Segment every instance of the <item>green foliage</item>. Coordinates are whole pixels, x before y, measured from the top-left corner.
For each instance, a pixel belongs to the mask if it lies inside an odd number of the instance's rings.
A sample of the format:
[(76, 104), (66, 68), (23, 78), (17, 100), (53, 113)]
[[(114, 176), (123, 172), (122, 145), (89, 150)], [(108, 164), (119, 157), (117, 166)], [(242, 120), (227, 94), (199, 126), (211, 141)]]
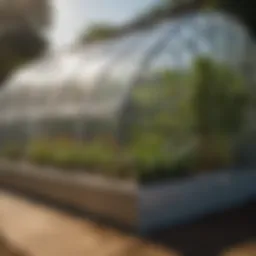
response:
[(202, 3), (202, 8), (213, 9), (211, 8), (216, 8), (220, 7), (220, 0), (203, 0)]
[(129, 153), (133, 162), (133, 174), (136, 178), (138, 180), (142, 182), (148, 182), (157, 181), (160, 179), (168, 178), (172, 177), (181, 176), (185, 173), (185, 169), (182, 169), (181, 162), (175, 162), (171, 153), (165, 150), (166, 145), (166, 141), (162, 138), (154, 134), (146, 134), (140, 139), (131, 145)]
[(194, 68), (195, 77), (194, 81), (196, 90), (193, 100), (198, 126), (198, 131), (202, 134), (231, 134), (239, 132), (240, 129), (243, 122), (243, 113), (244, 113), (248, 97), (245, 84), (240, 76), (230, 69), (220, 64), (216, 65), (212, 60), (200, 58), (195, 63), (195, 70)]
[(10, 73), (21, 65), (39, 56), (47, 48), (47, 43), (45, 39), (42, 35), (42, 31), (50, 24), (51, 17), (50, 10), (51, 12), (50, 5), (48, 0), (33, 0), (23, 1), (15, 0), (10, 4), (6, 4), (7, 0), (0, 3), (0, 21), (3, 28), (1, 32), (0, 41), (0, 84), (7, 78)]
[(107, 146), (104, 142), (99, 140), (95, 140), (87, 145), (84, 150), (84, 154), (85, 164), (90, 168), (98, 168), (102, 170), (110, 170), (112, 166), (113, 167), (114, 167), (115, 157), (114, 149), (109, 146)]
[(112, 167), (114, 167), (115, 156), (116, 156), (111, 148), (107, 146), (102, 142), (94, 141), (86, 145), (70, 141), (56, 140), (52, 140), (50, 141), (40, 141), (32, 142), (27, 152), (27, 158), (31, 161), (41, 164), (46, 164), (66, 169), (79, 168), (85, 168), (89, 171), (93, 171), (97, 169), (104, 169), (108, 170)]
[(43, 37), (36, 31), (32, 28), (26, 25), (27, 26), (20, 26), (16, 28), (11, 30), (7, 30), (1, 34), (0, 41), (0, 82), (2, 82), (14, 69), (30, 60), (35, 58), (39, 56), (45, 49), (47, 44)]
[(93, 42), (99, 40), (101, 40), (106, 39), (115, 35), (119, 31), (117, 27), (112, 25), (101, 24), (97, 24), (90, 27), (88, 31), (84, 34), (80, 40), (82, 43)]
[(193, 105), (199, 139), (199, 144), (198, 157), (202, 164), (201, 168), (214, 169), (216, 168), (216, 164), (219, 165), (227, 166), (227, 163), (232, 163), (232, 140), (238, 135), (242, 128), (248, 99), (245, 83), (238, 73), (223, 65), (218, 64), (208, 59), (200, 58), (195, 62), (194, 71), (194, 83), (195, 91), (193, 99)]
[(240, 0), (196, 0), (186, 1), (176, 0), (178, 1), (170, 0), (163, 0), (158, 2), (158, 3), (139, 15), (132, 23), (133, 27), (140, 26), (146, 26), (151, 25), (160, 20), (174, 17), (178, 15), (185, 15), (192, 10), (192, 11), (196, 9), (201, 10), (208, 9), (212, 10), (213, 9), (223, 10), (227, 13), (231, 14), (247, 25), (254, 34), (255, 36), (256, 30), (256, 24), (254, 8), (254, 0), (244, 0), (242, 5)]
[(5, 146), (4, 146), (0, 153), (1, 156), (7, 158), (7, 159), (16, 160), (21, 158), (23, 154), (24, 150), (23, 152), (24, 149), (20, 146), (14, 143), (10, 144), (9, 144)]
[(177, 16), (195, 9), (195, 7), (202, 8), (209, 8), (218, 7), (218, 0), (211, 0), (199, 1), (195, 0), (187, 1), (177, 1), (163, 0), (153, 6), (148, 8), (144, 11), (140, 13), (136, 18), (129, 23), (119, 27), (109, 24), (98, 24), (92, 25), (86, 33), (82, 35), (78, 42), (84, 43), (107, 39), (119, 34), (128, 33), (133, 30), (144, 28), (151, 26), (155, 23), (158, 23), (158, 21)]
[[(140, 156), (144, 166), (139, 163), (140, 169), (151, 170), (159, 166), (163, 169), (168, 166), (169, 171), (174, 170), (182, 158), (190, 159), (190, 169), (210, 169), (226, 167), (232, 163), (232, 139), (241, 131), (248, 98), (245, 83), (239, 73), (226, 66), (204, 58), (200, 58), (195, 61), (192, 72), (186, 73), (187, 72), (164, 71), (142, 84), (135, 87), (132, 93), (132, 102), (134, 109), (134, 119), (131, 123), (131, 140), (134, 145), (142, 141), (141, 145), (147, 145), (143, 150), (143, 146), (138, 146), (139, 152), (136, 156)], [(155, 137), (161, 138), (166, 143), (158, 144), (159, 148), (156, 149), (149, 145), (152, 136), (148, 133), (154, 134)], [(192, 151), (196, 138), (197, 144), (194, 155)], [(165, 153), (171, 151), (171, 155)], [(187, 157), (192, 154), (194, 157)]]
[(52, 148), (50, 148), (50, 142), (41, 140), (42, 141), (35, 141), (31, 142), (29, 146), (27, 148), (26, 154), (26, 158), (30, 161), (43, 165), (46, 165), (52, 162), (52, 156), (51, 152)]
[(219, 7), (223, 10), (227, 12), (232, 14), (234, 16), (239, 20), (243, 22), (253, 34), (255, 37), (256, 31), (256, 27), (255, 10), (253, 7), (255, 3), (254, 0), (244, 0), (242, 5), (240, 0), (218, 0), (219, 2)]
[(176, 17), (180, 15), (186, 15), (192, 11), (199, 10), (208, 10), (216, 9), (224, 11), (234, 16), (247, 25), (250, 30), (255, 34), (256, 32), (256, 25), (253, 4), (254, 4), (253, 0), (244, 0), (242, 6), (240, 0), (197, 0), (185, 1), (177, 0), (179, 1), (169, 0), (162, 0), (156, 4), (141, 13), (133, 20), (129, 23), (124, 25), (118, 28), (112, 25), (99, 24), (99, 25), (92, 26), (86, 34), (81, 37), (80, 42), (90, 42), (98, 40), (103, 40), (109, 38), (118, 34), (122, 34), (137, 29), (149, 27), (158, 22), (167, 18), (171, 18)]
[[(164, 148), (161, 149), (161, 155), (164, 152), (169, 150), (168, 144), (176, 142), (176, 144), (181, 144), (185, 147), (188, 142), (182, 139), (187, 136), (187, 131), (191, 130), (193, 125), (193, 116), (191, 112), (191, 94), (193, 90), (191, 90), (191, 80), (186, 72), (181, 72), (165, 70), (166, 71), (161, 72), (156, 75), (157, 79), (153, 78), (152, 81), (145, 81), (145, 83), (135, 87), (132, 93), (132, 103), (134, 107), (134, 121), (130, 123), (131, 137), (132, 142), (136, 144), (138, 138), (146, 142), (149, 141), (152, 135), (148, 135), (149, 133), (153, 134), (164, 141)], [(176, 152), (171, 155), (175, 159)]]

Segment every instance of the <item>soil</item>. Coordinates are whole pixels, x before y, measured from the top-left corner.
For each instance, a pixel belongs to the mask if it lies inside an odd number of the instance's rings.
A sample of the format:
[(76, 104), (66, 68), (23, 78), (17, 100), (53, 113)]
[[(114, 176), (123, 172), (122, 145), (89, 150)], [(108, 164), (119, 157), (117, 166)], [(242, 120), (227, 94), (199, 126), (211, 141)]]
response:
[(180, 256), (180, 254), (171, 250), (139, 238), (134, 237), (112, 228), (99, 225), (91, 221), (66, 214), (57, 210), (54, 210), (35, 202), (29, 201), (27, 199), (6, 193), (0, 191), (0, 229), (5, 236), (8, 237), (8, 241), (14, 245), (27, 251), (30, 256), (122, 256)]
[(0, 235), (0, 255), (3, 256), (30, 256), (27, 254), (28, 253), (22, 252), (16, 248), (15, 248), (8, 243), (4, 237)]
[[(9, 242), (16, 247), (24, 249), (31, 256), (83, 256), (87, 255), (100, 256), (256, 256), (256, 206), (255, 202), (249, 203), (241, 207), (207, 217), (193, 223), (156, 232), (149, 237), (142, 239), (124, 233), (115, 229), (97, 224), (85, 218), (81, 218), (42, 204), (41, 202), (29, 200), (25, 197), (12, 194), (0, 191), (0, 231), (7, 237)], [(3, 254), (0, 250), (0, 256), (28, 256), (25, 254)]]

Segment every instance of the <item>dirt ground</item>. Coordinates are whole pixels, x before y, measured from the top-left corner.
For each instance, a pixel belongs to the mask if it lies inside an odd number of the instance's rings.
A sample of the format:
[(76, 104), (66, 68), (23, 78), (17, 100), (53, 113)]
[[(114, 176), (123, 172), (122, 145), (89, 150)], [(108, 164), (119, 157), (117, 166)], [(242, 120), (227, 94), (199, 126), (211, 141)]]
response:
[(13, 247), (13, 245), (9, 244), (9, 243), (4, 237), (0, 235), (0, 255), (3, 256), (30, 256), (27, 253), (23, 252), (21, 250), (17, 250), (19, 249)]
[(123, 256), (178, 256), (179, 254), (168, 249), (149, 243), (140, 239), (129, 236), (115, 230), (102, 227), (90, 221), (72, 217), (58, 211), (49, 209), (46, 207), (6, 193), (0, 193), (0, 229), (4, 236), (13, 244), (19, 248), (23, 248), (31, 256)]
[(4, 235), (8, 242), (28, 254), (10, 254), (6, 249), (5, 245), (0, 243), (0, 252), (0, 256), (180, 256), (256, 256), (256, 205), (253, 203), (238, 209), (232, 210), (225, 213), (208, 217), (195, 223), (186, 225), (182, 227), (171, 228), (164, 231), (158, 232), (144, 240), (130, 236), (114, 229), (100, 225), (86, 219), (72, 216), (55, 209), (51, 209), (45, 205), (28, 200), (26, 198), (5, 192), (0, 192), (0, 233)]
[(241, 244), (241, 245), (234, 247), (236, 248), (231, 248), (229, 249), (221, 255), (219, 256), (256, 256), (256, 241), (254, 242)]

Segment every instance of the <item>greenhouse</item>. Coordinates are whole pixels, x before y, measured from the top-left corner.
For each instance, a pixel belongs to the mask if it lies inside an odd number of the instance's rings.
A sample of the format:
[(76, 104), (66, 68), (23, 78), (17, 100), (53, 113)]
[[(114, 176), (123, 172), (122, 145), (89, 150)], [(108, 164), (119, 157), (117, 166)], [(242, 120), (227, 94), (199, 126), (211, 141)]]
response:
[[(51, 162), (56, 165), (64, 165), (95, 168), (106, 168), (128, 170), (135, 168), (151, 170), (158, 166), (172, 168), (181, 170), (180, 162), (192, 164), (191, 156), (193, 152), (200, 150), (201, 133), (205, 132), (209, 144), (214, 143), (210, 158), (215, 160), (221, 167), (232, 164), (231, 153), (235, 136), (245, 131), (253, 129), (248, 116), (250, 105), (244, 113), (242, 105), (249, 91), (253, 91), (255, 67), (254, 51), (255, 45), (247, 29), (233, 17), (217, 12), (200, 12), (169, 20), (165, 20), (153, 26), (106, 40), (93, 43), (69, 52), (68, 51), (58, 54), (49, 54), (15, 72), (2, 88), (0, 95), (0, 135), (3, 148), (15, 145), (28, 150), (28, 155), (39, 162)], [(204, 91), (205, 101), (195, 104), (201, 100), (199, 93), (200, 81), (208, 86), (212, 86), (213, 90)], [(49, 148), (56, 152), (58, 147), (63, 150), (55, 157), (46, 154)], [(72, 157), (63, 152), (66, 144), (73, 148)], [(207, 99), (214, 99), (214, 95), (219, 95), (219, 102), (212, 102)], [(220, 148), (225, 152), (219, 155)], [(236, 115), (230, 114), (230, 110), (234, 111)], [(226, 94), (231, 97), (223, 99)], [(229, 122), (231, 127), (223, 124)], [(200, 121), (205, 116), (204, 123)], [(97, 152), (97, 161), (94, 159)], [(220, 160), (225, 154), (225, 159)]]

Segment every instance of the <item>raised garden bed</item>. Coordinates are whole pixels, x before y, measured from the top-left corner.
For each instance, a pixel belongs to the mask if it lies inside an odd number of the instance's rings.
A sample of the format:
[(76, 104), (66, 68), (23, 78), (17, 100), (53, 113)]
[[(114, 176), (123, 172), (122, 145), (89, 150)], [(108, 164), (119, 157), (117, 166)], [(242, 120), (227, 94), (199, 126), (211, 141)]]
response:
[(1, 184), (8, 185), (34, 193), (43, 197), (55, 200), (83, 211), (91, 213), (111, 221), (116, 224), (131, 228), (135, 231), (146, 233), (159, 228), (188, 222), (207, 214), (226, 209), (256, 198), (256, 171), (226, 171), (208, 174), (204, 174), (188, 178), (182, 178), (171, 181), (160, 182), (152, 184), (141, 184), (132, 180), (128, 181), (104, 177), (92, 174), (79, 173), (73, 174), (67, 173), (53, 169), (31, 165), (26, 163), (17, 163), (1, 160), (0, 165), (1, 172), (0, 179)]

